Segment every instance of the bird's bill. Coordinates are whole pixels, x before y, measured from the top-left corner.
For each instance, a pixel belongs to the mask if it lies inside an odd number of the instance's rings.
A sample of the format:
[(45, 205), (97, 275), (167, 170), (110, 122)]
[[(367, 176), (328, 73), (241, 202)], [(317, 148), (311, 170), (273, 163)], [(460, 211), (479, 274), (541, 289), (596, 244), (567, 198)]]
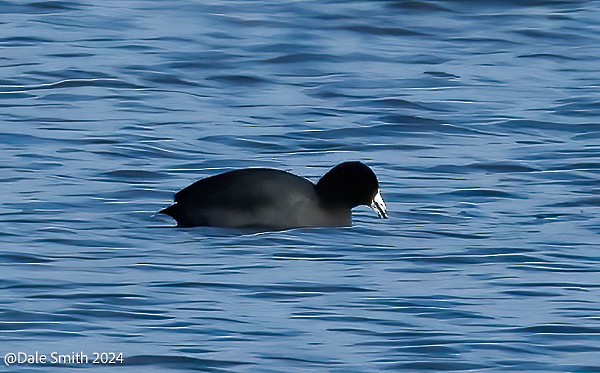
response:
[(381, 194), (380, 190), (378, 190), (369, 207), (376, 211), (379, 217), (382, 218), (386, 219), (388, 218), (386, 205), (381, 195)]

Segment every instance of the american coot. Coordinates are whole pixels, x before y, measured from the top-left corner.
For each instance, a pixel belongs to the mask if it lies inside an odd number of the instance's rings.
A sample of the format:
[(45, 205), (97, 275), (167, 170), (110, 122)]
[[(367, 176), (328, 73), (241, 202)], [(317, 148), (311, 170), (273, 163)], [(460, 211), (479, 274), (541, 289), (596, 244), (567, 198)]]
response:
[(351, 209), (360, 205), (367, 205), (376, 211), (381, 218), (387, 218), (386, 206), (380, 194), (377, 177), (369, 167), (360, 162), (344, 162), (334, 167), (322, 177), (316, 185), (306, 179), (284, 171), (262, 168), (253, 168), (231, 171), (197, 181), (175, 194), (174, 204), (158, 212), (172, 216), (181, 227), (203, 226), (270, 229), (275, 230), (302, 227), (330, 227), (351, 225)]

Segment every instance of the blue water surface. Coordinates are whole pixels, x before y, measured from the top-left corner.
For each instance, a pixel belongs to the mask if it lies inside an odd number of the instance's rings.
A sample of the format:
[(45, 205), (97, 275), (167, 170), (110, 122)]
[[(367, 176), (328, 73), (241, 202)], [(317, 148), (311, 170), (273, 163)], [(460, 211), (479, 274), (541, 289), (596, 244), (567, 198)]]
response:
[[(473, 371), (482, 372), (600, 372), (600, 280), (598, 263), (600, 224), (600, 2), (593, 0), (453, 1), (209, 1), (93, 0), (35, 1), (0, 0), (0, 353), (27, 353), (122, 352), (125, 372), (290, 372)], [(356, 208), (352, 228), (299, 229), (264, 233), (245, 233), (213, 228), (181, 229), (155, 212), (169, 204), (175, 191), (200, 178), (242, 167), (271, 167), (290, 171), (315, 181), (335, 163), (355, 159), (368, 163), (378, 174), (391, 219), (381, 220), (366, 207)], [(0, 369), (18, 372), (116, 370), (90, 363), (24, 364)]]

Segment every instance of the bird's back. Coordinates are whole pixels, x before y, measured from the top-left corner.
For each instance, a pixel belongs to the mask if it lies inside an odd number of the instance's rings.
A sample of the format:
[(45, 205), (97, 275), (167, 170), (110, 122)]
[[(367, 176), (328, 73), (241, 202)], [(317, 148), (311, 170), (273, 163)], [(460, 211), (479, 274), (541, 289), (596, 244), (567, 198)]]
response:
[(313, 183), (306, 179), (280, 170), (257, 168), (232, 171), (200, 180), (176, 193), (173, 205), (161, 211), (173, 217), (180, 226), (258, 227), (274, 227), (284, 228), (315, 225), (310, 222), (322, 223), (314, 213), (322, 208)]

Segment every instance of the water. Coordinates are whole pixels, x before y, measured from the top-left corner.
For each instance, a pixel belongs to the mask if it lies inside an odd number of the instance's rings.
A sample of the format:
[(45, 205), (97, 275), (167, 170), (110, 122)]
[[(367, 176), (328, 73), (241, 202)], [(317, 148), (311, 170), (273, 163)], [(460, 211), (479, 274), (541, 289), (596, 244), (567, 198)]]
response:
[[(0, 221), (0, 353), (61, 354), (122, 351), (127, 372), (202, 371), (229, 372), (350, 372), (409, 371), (600, 372), (598, 247), (600, 228), (599, 5), (597, 1), (255, 1), (51, 1), (0, 1), (0, 144), (2, 151)], [(381, 221), (366, 207), (355, 209), (353, 228), (295, 230), (247, 235), (213, 228), (177, 229), (167, 217), (152, 215), (170, 202), (174, 192), (197, 179), (235, 168), (257, 166), (288, 170), (315, 180), (332, 166), (346, 160), (362, 160), (377, 171), (391, 219)], [(18, 371), (76, 370), (83, 364), (29, 364)]]

